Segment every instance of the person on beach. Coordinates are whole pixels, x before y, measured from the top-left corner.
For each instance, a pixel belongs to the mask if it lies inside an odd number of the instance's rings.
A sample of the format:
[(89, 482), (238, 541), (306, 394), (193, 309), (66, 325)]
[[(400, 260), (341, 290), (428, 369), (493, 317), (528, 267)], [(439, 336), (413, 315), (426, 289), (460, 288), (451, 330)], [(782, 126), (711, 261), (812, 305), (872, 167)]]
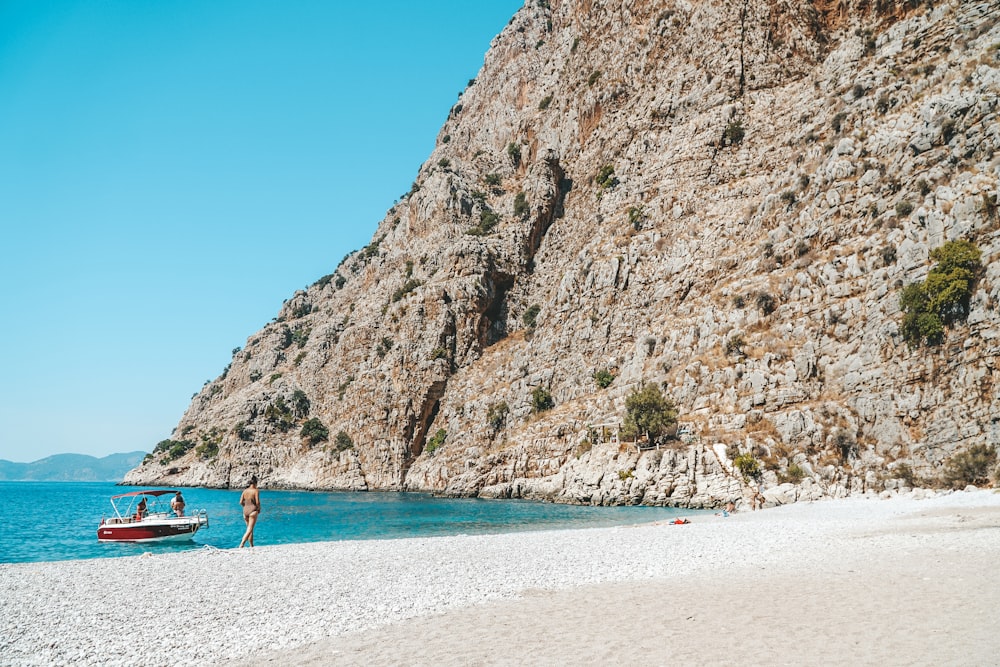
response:
[(254, 528), (261, 509), (259, 493), (257, 486), (258, 481), (255, 474), (250, 480), (249, 485), (243, 492), (240, 499), (240, 503), (243, 508), (243, 516), (247, 526), (247, 529), (239, 545), (239, 549), (243, 547), (245, 543), (249, 543), (251, 549), (254, 545)]
[(726, 517), (730, 516), (731, 513), (735, 512), (735, 504), (731, 501), (725, 505), (724, 509), (720, 512), (715, 513), (716, 516)]
[(142, 497), (137, 507), (135, 518), (136, 520), (140, 520), (144, 518), (148, 513), (147, 508), (147, 503), (145, 497)]
[(184, 514), (185, 502), (180, 491), (177, 491), (175, 497), (171, 501), (170, 505), (172, 509), (177, 517), (183, 517)]

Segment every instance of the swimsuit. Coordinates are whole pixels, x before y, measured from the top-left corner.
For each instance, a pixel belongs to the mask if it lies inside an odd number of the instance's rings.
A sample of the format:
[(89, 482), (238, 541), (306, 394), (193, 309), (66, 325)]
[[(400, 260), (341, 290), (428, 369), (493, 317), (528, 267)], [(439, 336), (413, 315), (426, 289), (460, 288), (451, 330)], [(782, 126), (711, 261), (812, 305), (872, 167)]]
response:
[(255, 513), (259, 513), (259, 506), (254, 502), (252, 498), (246, 498), (243, 507), (243, 515), (245, 520)]

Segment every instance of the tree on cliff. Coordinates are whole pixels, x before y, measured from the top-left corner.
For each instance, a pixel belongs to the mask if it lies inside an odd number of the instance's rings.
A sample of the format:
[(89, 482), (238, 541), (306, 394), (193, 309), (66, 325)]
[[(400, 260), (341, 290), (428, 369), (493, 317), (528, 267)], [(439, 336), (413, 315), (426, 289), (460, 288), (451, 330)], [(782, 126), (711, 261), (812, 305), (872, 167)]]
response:
[(900, 299), (900, 305), (905, 314), (902, 326), (902, 335), (914, 348), (924, 341), (931, 345), (942, 342), (945, 327), (966, 319), (969, 313), (971, 297), (978, 277), (982, 269), (981, 252), (973, 243), (965, 240), (952, 240), (930, 252), (930, 258), (939, 263), (932, 268), (923, 282), (910, 284), (903, 289)]
[(652, 445), (666, 438), (676, 425), (678, 413), (675, 405), (672, 400), (665, 396), (656, 384), (644, 384), (626, 398), (626, 414), (621, 434), (627, 438), (636, 438), (644, 435)]

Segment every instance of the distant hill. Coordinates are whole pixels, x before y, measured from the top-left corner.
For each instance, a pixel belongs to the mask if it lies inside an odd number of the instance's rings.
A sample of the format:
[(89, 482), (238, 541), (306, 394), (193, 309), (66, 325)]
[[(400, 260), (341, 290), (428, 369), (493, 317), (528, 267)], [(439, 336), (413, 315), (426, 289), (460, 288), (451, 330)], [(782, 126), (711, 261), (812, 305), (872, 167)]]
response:
[(29, 463), (18, 463), (0, 459), (0, 481), (120, 481), (128, 471), (140, 463), (147, 453), (142, 451), (133, 452), (112, 454), (102, 458), (79, 454), (60, 454), (51, 456)]

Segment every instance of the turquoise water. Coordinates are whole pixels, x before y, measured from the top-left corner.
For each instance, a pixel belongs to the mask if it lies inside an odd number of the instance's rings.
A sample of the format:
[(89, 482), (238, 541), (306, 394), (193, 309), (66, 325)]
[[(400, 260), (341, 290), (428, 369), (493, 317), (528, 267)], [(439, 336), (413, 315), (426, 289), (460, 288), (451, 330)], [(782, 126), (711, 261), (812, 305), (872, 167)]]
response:
[[(280, 491), (261, 490), (262, 514), (254, 534), (257, 546), (333, 540), (372, 539), (509, 532), (530, 530), (608, 526), (654, 521), (693, 512), (668, 508), (640, 507), (591, 507), (507, 500), (445, 499), (423, 494)], [(237, 546), (245, 529), (239, 502), (240, 490), (182, 488), (189, 514), (201, 508), (208, 510), (209, 527), (198, 532), (192, 543), (156, 544), (98, 543), (96, 533), (101, 517), (112, 515), (110, 496), (137, 489), (104, 483), (34, 482), (0, 482), (0, 498), (4, 498), (0, 519), (0, 563), (48, 561), (137, 555), (148, 551), (158, 553), (198, 548), (205, 544), (224, 549)]]

